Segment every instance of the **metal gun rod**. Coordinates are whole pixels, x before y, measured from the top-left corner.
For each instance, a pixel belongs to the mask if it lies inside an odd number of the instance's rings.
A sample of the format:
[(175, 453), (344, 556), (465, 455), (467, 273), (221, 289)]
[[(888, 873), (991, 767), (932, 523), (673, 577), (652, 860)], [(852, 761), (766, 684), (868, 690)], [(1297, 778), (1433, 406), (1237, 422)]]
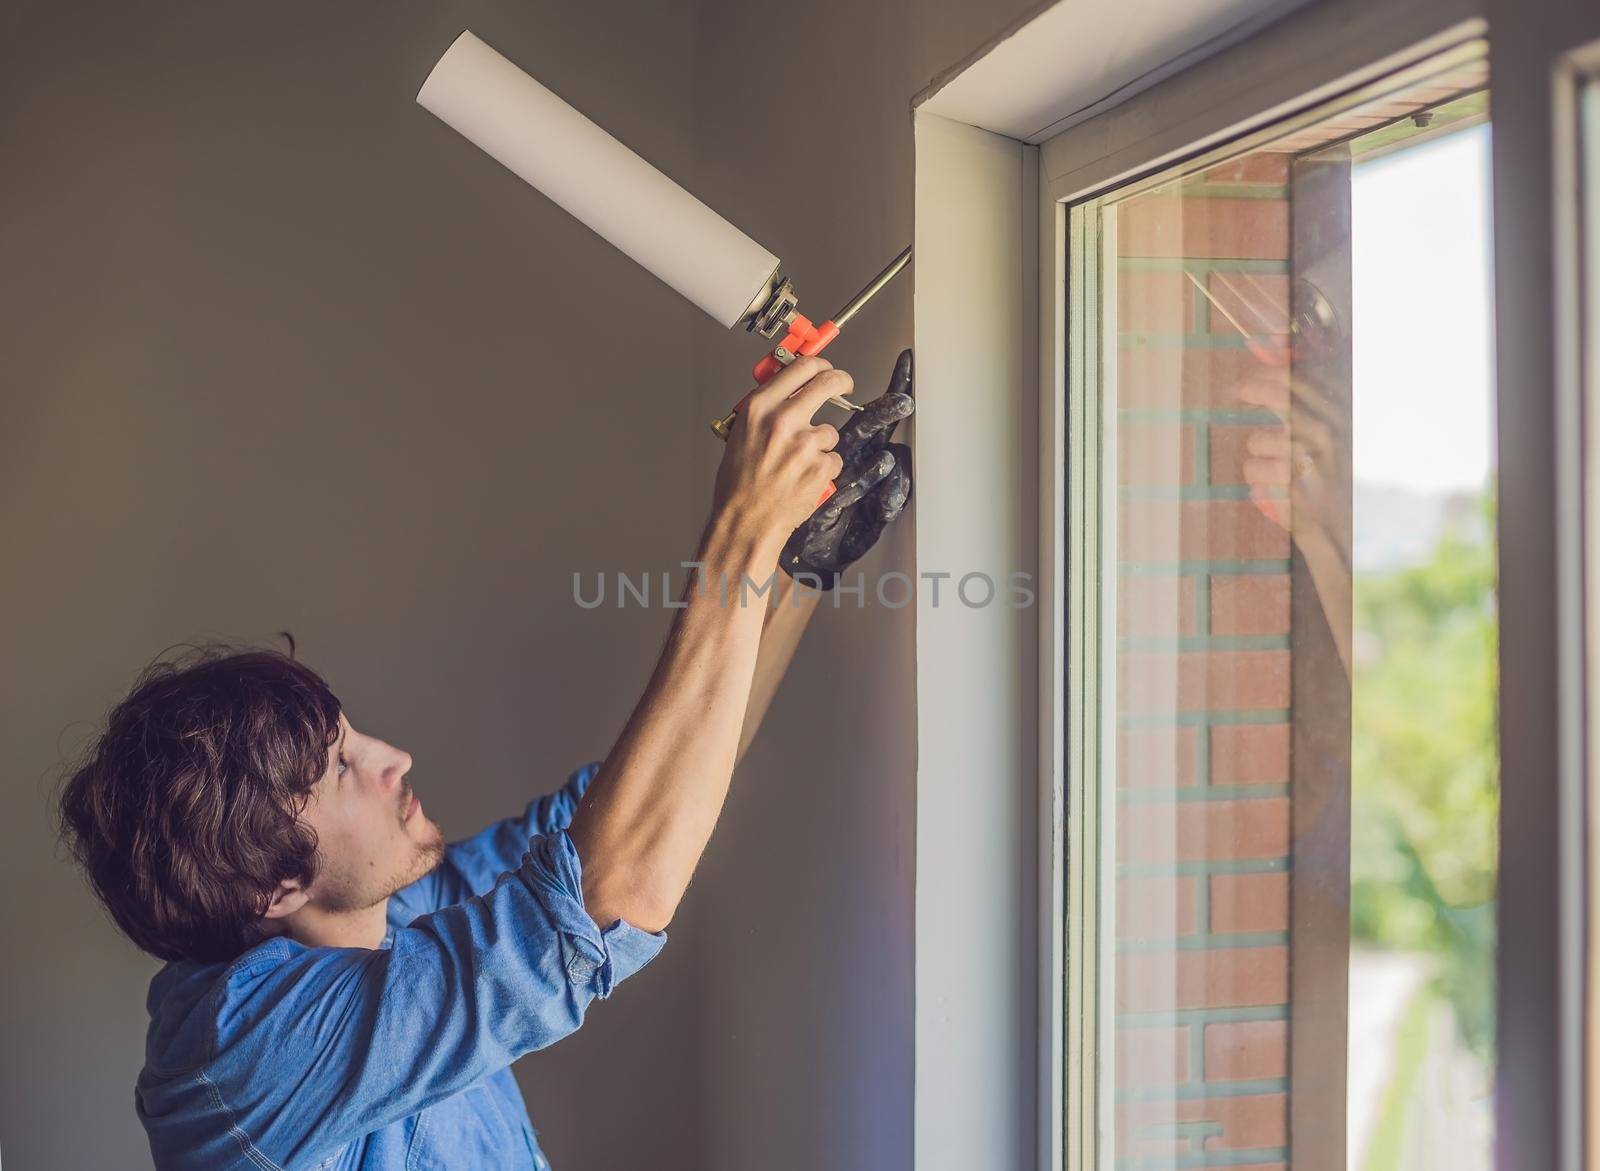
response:
[(908, 245), (905, 249), (831, 319), (834, 324), (841, 328), (874, 296), (897, 275), (910, 262), (912, 255), (912, 247)]

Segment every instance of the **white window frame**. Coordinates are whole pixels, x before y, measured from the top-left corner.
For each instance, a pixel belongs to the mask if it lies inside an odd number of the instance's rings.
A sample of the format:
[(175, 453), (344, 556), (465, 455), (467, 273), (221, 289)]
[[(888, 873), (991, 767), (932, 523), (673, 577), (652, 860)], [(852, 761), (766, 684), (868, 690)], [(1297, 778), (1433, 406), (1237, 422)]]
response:
[[(1540, 241), (1573, 243), (1549, 194), (1538, 209), (1538, 185), (1506, 185), (1500, 169), (1519, 165), (1559, 179), (1562, 112), (1548, 101), (1576, 66), (1574, 25), (1600, 18), (1560, 0), (1322, 0), (1047, 138), (997, 134), (970, 89), (944, 101), (985, 55), (916, 100), (916, 345), (919, 365), (918, 464), (952, 471), (919, 479), (917, 558), (922, 571), (1007, 565), (1034, 570), (1038, 606), (1018, 620), (918, 609), (918, 786), (914, 1136), (918, 1169), (987, 1165), (1095, 1171), (1110, 1104), (1093, 1100), (1103, 1045), (1091, 1027), (1107, 957), (1095, 954), (1098, 852), (1108, 814), (1098, 804), (1104, 712), (1094, 693), (1099, 664), (1066, 645), (1104, 649), (1109, 616), (1099, 611), (1098, 544), (1109, 504), (1097, 495), (1111, 457), (1097, 406), (1075, 388), (1098, 384), (1068, 365), (1096, 348), (1069, 344), (1069, 327), (1089, 337), (1095, 323), (1069, 314), (1068, 280), (1094, 277), (1095, 251), (1068, 240), (1067, 205), (1258, 132), (1478, 38), (1489, 37), (1495, 129), (1500, 435), (1515, 438), (1520, 473), (1502, 466), (1503, 515), (1550, 516), (1518, 553), (1558, 572), (1501, 564), (1503, 629), (1529, 642), (1503, 659), (1502, 770), (1520, 782), (1503, 809), (1500, 1083), (1495, 1115), (1501, 1165), (1577, 1169), (1581, 1151), (1583, 792), (1583, 663), (1560, 642), (1582, 645), (1580, 459), (1576, 380), (1559, 377), (1576, 344), (1572, 322), (1553, 338), (1559, 300)], [(1500, 29), (1530, 25), (1528, 5), (1573, 8), (1561, 22), (1491, 36), (1485, 18), (1500, 15)], [(997, 931), (982, 948), (952, 942), (951, 921), (981, 916)], [(1060, 80), (1047, 73), (1007, 79), (1042, 109)], [(974, 846), (983, 865), (1006, 879), (962, 891)], [(1007, 38), (1051, 34), (1047, 14)], [(1534, 234), (1508, 233), (1509, 216), (1532, 216)], [(1508, 311), (1511, 297), (1535, 300), (1546, 324), (1541, 332), (1527, 304)], [(1016, 758), (1017, 736), (1036, 739), (1036, 757)], [(974, 744), (997, 757), (976, 777)], [(1037, 419), (1036, 439), (1007, 422)]]
[[(1482, 61), (1486, 48), (1477, 22), (1468, 22), (1446, 34), (1385, 56), (1376, 69), (1351, 72), (1342, 89), (1337, 81), (1314, 86), (1315, 100), (1276, 114), (1270, 122), (1250, 121), (1205, 150), (1162, 161), (1145, 174), (1108, 180), (1070, 202), (1058, 194), (1077, 180), (1046, 182), (1045, 204), (1062, 208), (1068, 264), (1082, 279), (1060, 285), (1049, 312), (1065, 316), (1065, 392), (1069, 424), (1094, 437), (1070, 444), (1086, 470), (1068, 486), (1067, 514), (1082, 521), (1067, 526), (1065, 561), (1084, 567), (1068, 588), (1069, 625), (1095, 653), (1073, 657), (1065, 698), (1068, 712), (1078, 711), (1078, 749), (1069, 753), (1065, 778), (1068, 822), (1067, 909), (1084, 906), (1083, 921), (1097, 925), (1090, 905), (1111, 882), (1109, 859), (1095, 847), (1098, 841), (1116, 841), (1116, 803), (1098, 799), (1116, 768), (1114, 712), (1098, 698), (1109, 688), (1107, 668), (1115, 656), (1114, 592), (1104, 588), (1106, 568), (1116, 563), (1116, 502), (1103, 485), (1115, 483), (1114, 457), (1118, 449), (1113, 405), (1097, 400), (1102, 386), (1115, 384), (1103, 366), (1116, 357), (1100, 347), (1099, 304), (1115, 302), (1115, 241), (1103, 235), (1112, 228), (1093, 208), (1099, 195), (1125, 196), (1169, 182), (1177, 175), (1199, 171), (1384, 95), (1396, 93), (1435, 74)], [(1108, 1004), (1115, 975), (1110, 949), (1090, 947), (1073, 932), (1066, 942), (1067, 955), (1080, 946), (1088, 959), (1064, 972), (1068, 1007), (1064, 1019), (1068, 1070), (1097, 1068), (1095, 1083), (1114, 1086), (1114, 1036)], [(1107, 1164), (1099, 1145), (1114, 1127), (1113, 1103), (1067, 1086), (1064, 1126), (1068, 1171), (1087, 1171)], [(1045, 160), (1069, 158), (1079, 144), (1052, 140), (1044, 144)], [(1072, 1125), (1074, 1103), (1094, 1125)], [(1093, 840), (1070, 826), (1094, 826)]]
[[(1584, 450), (1579, 524), (1584, 536), (1582, 603), (1586, 628), (1584, 677), (1592, 681), (1600, 672), (1600, 460), (1594, 457), (1600, 450), (1600, 42), (1599, 38), (1559, 55), (1555, 69), (1553, 135), (1557, 261), (1571, 257), (1556, 278), (1568, 293), (1572, 315), (1557, 330), (1558, 361), (1564, 355), (1571, 373), (1558, 373), (1577, 403)], [(1592, 1119), (1600, 1116), (1600, 931), (1579, 911), (1580, 927), (1587, 928), (1587, 938), (1574, 945), (1568, 964), (1584, 969), (1572, 1010), (1583, 1015), (1582, 1052), (1564, 1054), (1564, 1060), (1576, 1067), (1585, 1085), (1572, 1096), (1569, 1108)], [(1584, 874), (1579, 875), (1589, 909), (1600, 905), (1600, 866), (1595, 865), (1595, 843), (1600, 842), (1600, 801), (1595, 798), (1600, 774), (1600, 736), (1589, 735), (1584, 743), (1582, 773), (1573, 783), (1582, 790), (1568, 799), (1587, 802), (1586, 814), (1567, 846), (1585, 854)], [(1588, 685), (1584, 709), (1587, 729), (1600, 728), (1600, 687)], [(1595, 1143), (1593, 1132), (1571, 1136), (1574, 1144)], [(1600, 19), (1578, 33), (1600, 37)], [(1597, 1160), (1592, 1150), (1575, 1156), (1592, 1167)]]

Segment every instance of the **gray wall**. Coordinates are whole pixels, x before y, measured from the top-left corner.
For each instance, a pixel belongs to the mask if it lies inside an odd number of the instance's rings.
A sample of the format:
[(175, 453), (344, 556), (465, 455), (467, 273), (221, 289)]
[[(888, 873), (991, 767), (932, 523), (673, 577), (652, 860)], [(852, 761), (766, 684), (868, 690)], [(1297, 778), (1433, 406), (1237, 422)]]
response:
[[(413, 750), (417, 786), (449, 834), (464, 834), (559, 782), (569, 767), (606, 751), (646, 677), (664, 627), (659, 611), (579, 610), (571, 601), (571, 571), (673, 564), (692, 546), (708, 491), (690, 457), (716, 441), (698, 429), (686, 335), (696, 311), (535, 196), (411, 101), (429, 65), (468, 24), (671, 170), (691, 168), (690, 25), (654, 3), (268, 4), (135, 5), (77, 0), (10, 7), (0, 39), (0, 363), (0, 530), (4, 535), (0, 820), (0, 1145), (7, 1168), (79, 1169), (148, 1165), (132, 1106), (152, 963), (118, 938), (53, 845), (47, 814), (56, 765), (155, 652), (182, 639), (297, 634), (305, 659), (327, 672), (357, 723)], [(657, 965), (595, 1015), (581, 1034), (519, 1068), (534, 1115), (559, 1165), (617, 1168), (698, 1165), (699, 1119), (682, 1101), (699, 1042), (694, 910)]]
[[(427, 66), (462, 26), (478, 32), (787, 258), (809, 310), (825, 314), (911, 238), (910, 95), (1035, 3), (817, 3), (806, 14), (825, 35), (790, 47), (777, 17), (741, 3), (379, 3), (145, 6), (64, 0), (11, 5), (0, 27), (0, 523), (6, 550), (1, 585), (0, 939), (0, 1152), (19, 1168), (139, 1167), (149, 1160), (131, 1106), (152, 963), (115, 935), (53, 842), (49, 800), (62, 763), (153, 653), (194, 637), (259, 638), (290, 628), (363, 726), (413, 750), (417, 786), (451, 835), (503, 814), (610, 744), (652, 664), (664, 625), (659, 611), (576, 608), (571, 572), (673, 566), (696, 537), (718, 448), (703, 427), (743, 390), (753, 339), (725, 334), (410, 103)], [(910, 1166), (914, 722), (911, 612), (825, 610), (801, 653), (662, 958), (569, 1041), (518, 1066), (534, 1116), (560, 1167), (901, 1168)], [(910, 334), (910, 284), (902, 280), (834, 349), (872, 395)], [(874, 564), (906, 568), (912, 543), (905, 524)], [(793, 147), (795, 123), (820, 127)]]
[[(869, 596), (867, 609), (822, 610), (740, 778), (696, 889), (697, 911), (718, 926), (702, 940), (705, 985), (705, 1166), (720, 1171), (833, 1168), (839, 1171), (904, 1171), (912, 1166), (913, 954), (916, 746), (912, 609), (882, 609)], [(956, 0), (823, 1), (806, 6), (805, 19), (825, 35), (774, 48), (771, 14), (735, 0), (709, 0), (700, 11), (695, 103), (701, 187), (717, 193), (721, 208), (788, 261), (807, 313), (829, 314), (912, 239), (913, 150), (910, 99), (940, 73), (1040, 5), (1028, 0), (981, 4)], [(830, 358), (856, 375), (858, 400), (880, 394), (896, 353), (912, 339), (910, 275), (885, 291), (829, 350)], [(711, 328), (696, 333), (701, 412), (749, 347)], [(866, 571), (914, 571), (912, 514), (872, 554)], [(976, 923), (950, 928), (973, 933), (973, 947), (986, 946)], [(958, 474), (958, 469), (917, 467), (919, 476)], [(981, 799), (984, 778), (973, 777), (972, 797)]]

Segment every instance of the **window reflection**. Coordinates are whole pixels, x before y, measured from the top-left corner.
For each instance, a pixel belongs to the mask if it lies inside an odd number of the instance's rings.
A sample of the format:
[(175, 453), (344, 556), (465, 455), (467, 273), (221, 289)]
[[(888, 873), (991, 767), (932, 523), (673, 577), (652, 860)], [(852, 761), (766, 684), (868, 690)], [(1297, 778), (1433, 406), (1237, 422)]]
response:
[(1115, 972), (1109, 1165), (1131, 1168), (1264, 1165), (1329, 1170), (1488, 1166), (1496, 810), (1495, 661), (1486, 104), (1477, 67), (1300, 131), (1265, 148), (1118, 199), (1099, 212), (1106, 257), (1104, 362), (1116, 444), (1115, 842), (1110, 865)]

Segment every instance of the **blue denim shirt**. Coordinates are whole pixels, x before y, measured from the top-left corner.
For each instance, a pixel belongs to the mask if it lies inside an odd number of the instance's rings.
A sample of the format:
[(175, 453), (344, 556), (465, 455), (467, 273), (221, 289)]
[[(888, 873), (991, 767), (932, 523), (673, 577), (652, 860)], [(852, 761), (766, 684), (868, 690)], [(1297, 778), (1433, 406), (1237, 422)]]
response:
[(619, 921), (601, 931), (582, 904), (580, 861), (565, 829), (596, 766), (591, 764), (524, 812), (447, 848), (440, 867), (390, 899), (388, 936), (379, 950), (307, 947), (280, 936), (225, 964), (170, 963), (157, 974), (150, 987), (146, 1062), (137, 1082), (136, 1105), (159, 1171), (293, 1171), (303, 1168), (379, 1171), (548, 1169), (509, 1066), (518, 1056), (556, 1041), (579, 1028), (588, 1005), (653, 958), (666, 940)]

